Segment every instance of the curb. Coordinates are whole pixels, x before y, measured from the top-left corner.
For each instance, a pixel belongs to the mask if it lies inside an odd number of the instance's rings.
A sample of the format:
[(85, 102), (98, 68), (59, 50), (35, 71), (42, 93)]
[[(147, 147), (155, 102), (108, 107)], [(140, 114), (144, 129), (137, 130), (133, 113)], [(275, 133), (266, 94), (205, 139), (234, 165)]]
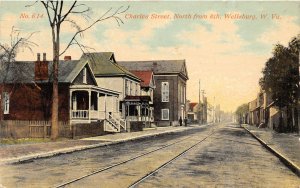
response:
[(279, 158), (282, 163), (286, 166), (299, 177), (300, 177), (300, 168), (290, 160), (278, 151), (270, 146), (263, 140), (261, 139), (253, 133), (248, 129), (246, 127), (242, 126), (245, 130), (249, 133), (257, 140), (268, 150), (278, 158)]
[(110, 145), (113, 145), (130, 141), (148, 138), (153, 137), (170, 134), (181, 132), (184, 132), (189, 130), (201, 128), (199, 127), (191, 127), (188, 129), (180, 129), (167, 131), (158, 133), (148, 134), (143, 135), (121, 140), (107, 142), (105, 143), (101, 143), (83, 146), (77, 146), (69, 148), (60, 149), (48, 152), (38, 153), (27, 155), (20, 157), (12, 158), (4, 160), (0, 160), (0, 165), (11, 164), (24, 163), (29, 162), (36, 159), (47, 158), (63, 154), (69, 154), (78, 151), (80, 151), (102, 147)]

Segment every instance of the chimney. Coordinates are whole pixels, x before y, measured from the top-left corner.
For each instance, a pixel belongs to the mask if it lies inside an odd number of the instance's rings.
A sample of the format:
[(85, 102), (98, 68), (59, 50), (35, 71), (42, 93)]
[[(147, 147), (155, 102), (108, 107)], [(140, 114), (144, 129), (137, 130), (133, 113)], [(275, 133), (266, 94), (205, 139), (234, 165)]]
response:
[(43, 61), (40, 61), (40, 53), (37, 53), (37, 61), (35, 63), (35, 79), (36, 81), (47, 80), (48, 78), (48, 62), (46, 60), (46, 53), (43, 53)]
[(64, 61), (70, 61), (71, 60), (71, 56), (65, 56), (64, 59)]

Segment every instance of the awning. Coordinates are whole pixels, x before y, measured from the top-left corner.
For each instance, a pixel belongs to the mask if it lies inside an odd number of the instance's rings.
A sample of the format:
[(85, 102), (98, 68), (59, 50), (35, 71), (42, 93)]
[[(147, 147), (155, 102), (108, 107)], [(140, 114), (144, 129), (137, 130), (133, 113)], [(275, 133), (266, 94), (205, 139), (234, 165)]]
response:
[(147, 102), (151, 101), (151, 97), (149, 96), (126, 96), (124, 99), (125, 102), (128, 101), (143, 102)]

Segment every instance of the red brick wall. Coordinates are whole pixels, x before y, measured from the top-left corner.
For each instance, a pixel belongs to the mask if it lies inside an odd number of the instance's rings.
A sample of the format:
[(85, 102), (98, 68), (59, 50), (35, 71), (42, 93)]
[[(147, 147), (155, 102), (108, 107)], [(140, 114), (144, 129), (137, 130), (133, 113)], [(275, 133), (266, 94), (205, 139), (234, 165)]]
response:
[(46, 61), (36, 61), (35, 64), (35, 80), (48, 80), (48, 63), (50, 62)]
[[(13, 85), (6, 85), (5, 88), (0, 87), (0, 92), (3, 97), (3, 92), (9, 92), (10, 94), (9, 114), (3, 114), (3, 104), (1, 107), (0, 120), (51, 120), (51, 108), (52, 84), (38, 84), (40, 85), (28, 84), (24, 85), (18, 84)], [(59, 89), (59, 121), (65, 121), (69, 120), (69, 84), (60, 84)], [(3, 98), (2, 96), (1, 100), (1, 104), (2, 104)]]

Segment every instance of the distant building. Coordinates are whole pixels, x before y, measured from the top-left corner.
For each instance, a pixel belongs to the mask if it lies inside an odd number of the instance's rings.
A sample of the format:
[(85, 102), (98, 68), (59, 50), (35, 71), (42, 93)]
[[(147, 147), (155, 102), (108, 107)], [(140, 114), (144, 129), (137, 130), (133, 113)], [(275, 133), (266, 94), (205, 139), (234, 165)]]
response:
[(257, 112), (256, 111), (257, 107), (257, 103), (255, 98), (254, 100), (248, 103), (249, 109), (249, 124), (254, 125), (254, 124), (258, 124)]
[[(257, 96), (257, 98), (247, 104), (249, 104), (249, 113), (248, 122), (249, 124), (261, 127), (268, 127), (268, 128), (277, 130), (279, 129), (280, 119), (280, 113), (279, 108), (274, 105), (274, 102), (271, 97), (271, 93), (269, 92), (264, 91), (260, 91)], [(287, 125), (287, 119), (286, 108), (285, 106), (282, 110), (281, 114), (282, 118), (282, 126), (286, 127)]]
[(129, 61), (117, 62), (122, 66), (129, 70), (140, 71), (153, 71), (156, 87), (154, 91), (154, 117), (156, 123), (160, 126), (166, 126), (178, 124), (179, 117), (186, 118), (186, 87), (188, 76), (185, 60), (162, 60), (160, 61)]
[(213, 121), (214, 115), (213, 116), (214, 111), (213, 106), (208, 103), (207, 106), (207, 123), (212, 123), (214, 120)]
[(187, 101), (187, 117), (190, 122), (197, 123), (198, 121), (198, 109), (197, 107), (198, 103), (194, 102)]

